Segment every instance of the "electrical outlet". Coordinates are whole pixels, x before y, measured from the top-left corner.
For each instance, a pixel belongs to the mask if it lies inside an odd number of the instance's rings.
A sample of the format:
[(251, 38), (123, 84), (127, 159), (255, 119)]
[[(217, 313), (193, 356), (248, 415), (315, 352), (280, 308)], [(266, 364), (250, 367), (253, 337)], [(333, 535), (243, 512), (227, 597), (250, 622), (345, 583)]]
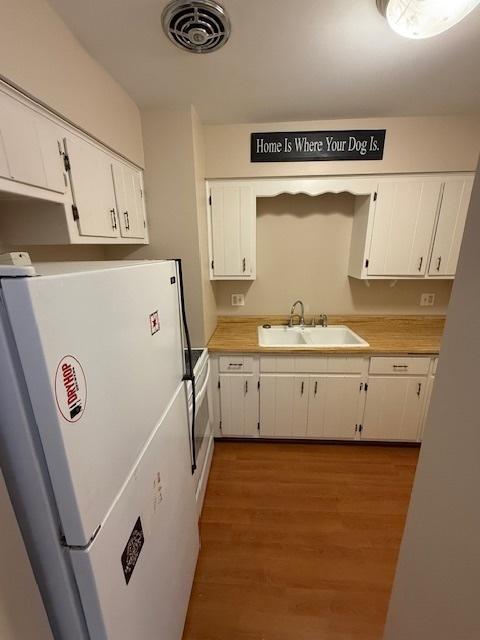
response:
[(435, 301), (435, 294), (433, 293), (424, 293), (421, 295), (420, 302), (420, 306), (433, 306)]
[(232, 294), (231, 297), (231, 305), (234, 306), (244, 306), (245, 304), (245, 299), (244, 294)]

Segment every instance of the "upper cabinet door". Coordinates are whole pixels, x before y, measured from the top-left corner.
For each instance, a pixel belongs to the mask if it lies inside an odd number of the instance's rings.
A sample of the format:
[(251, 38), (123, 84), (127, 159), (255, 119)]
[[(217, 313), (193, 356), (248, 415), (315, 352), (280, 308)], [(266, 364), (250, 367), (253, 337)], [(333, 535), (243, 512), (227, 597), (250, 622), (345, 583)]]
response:
[(211, 185), (211, 274), (212, 278), (251, 279), (255, 279), (255, 200), (252, 188), (248, 186), (226, 185)]
[(464, 229), (473, 183), (473, 177), (445, 181), (442, 199), (428, 275), (431, 277), (440, 276), (446, 277), (455, 275)]
[(415, 180), (389, 181), (379, 183), (369, 256), (368, 276), (424, 276), (427, 270), (429, 253), (439, 203), (442, 180)]
[(77, 136), (70, 135), (64, 142), (70, 165), (70, 177), (74, 202), (77, 208), (79, 231), (82, 236), (119, 237), (118, 222), (110, 156), (94, 145)]
[(62, 194), (66, 192), (67, 188), (67, 179), (64, 161), (64, 154), (63, 139), (65, 134), (65, 130), (47, 118), (37, 115), (36, 118), (36, 126), (42, 157), (47, 188)]
[(112, 169), (115, 191), (115, 195), (121, 236), (128, 238), (143, 238), (145, 235), (145, 223), (143, 203), (143, 191), (141, 173), (140, 171), (120, 162), (113, 162)]
[(47, 188), (47, 180), (44, 167), (41, 147), (36, 124), (35, 112), (19, 102), (0, 92), (0, 129), (4, 151), (8, 164), (8, 177), (19, 182), (35, 186)]

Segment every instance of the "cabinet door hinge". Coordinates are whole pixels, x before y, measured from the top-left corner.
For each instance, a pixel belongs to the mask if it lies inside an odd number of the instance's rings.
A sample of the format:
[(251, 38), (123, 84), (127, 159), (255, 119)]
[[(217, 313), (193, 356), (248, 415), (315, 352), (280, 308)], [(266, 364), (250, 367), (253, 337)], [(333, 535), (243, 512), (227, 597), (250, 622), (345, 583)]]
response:
[(79, 220), (79, 214), (77, 206), (74, 204), (72, 204), (72, 212), (74, 222)]
[(377, 199), (378, 194), (376, 191), (374, 194), (373, 200), (376, 201)]
[(65, 170), (66, 172), (70, 172), (71, 168), (69, 157), (66, 153), (65, 155), (64, 153), (63, 158)]
[(369, 259), (366, 259), (365, 263), (365, 267), (368, 268), (369, 264)]

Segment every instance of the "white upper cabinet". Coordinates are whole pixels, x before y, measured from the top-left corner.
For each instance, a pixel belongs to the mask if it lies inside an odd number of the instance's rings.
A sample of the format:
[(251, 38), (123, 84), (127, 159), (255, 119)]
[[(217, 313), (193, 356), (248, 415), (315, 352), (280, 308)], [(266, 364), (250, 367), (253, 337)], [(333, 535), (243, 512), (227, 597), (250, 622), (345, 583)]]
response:
[(474, 179), (469, 177), (448, 180), (445, 182), (431, 257), (428, 274), (431, 277), (446, 277), (455, 275), (464, 229)]
[(255, 219), (256, 215), (254, 189), (248, 185), (225, 183), (211, 184), (209, 197), (210, 207), (209, 215), (210, 243), (210, 279), (226, 279), (251, 280), (255, 279)]
[(424, 276), (427, 270), (430, 246), (439, 204), (442, 180), (424, 179), (426, 180), (408, 180), (379, 182), (367, 270), (368, 276), (408, 276), (413, 277)]
[(148, 240), (143, 192), (143, 174), (140, 170), (51, 112), (0, 81), (0, 193), (10, 194), (1, 198), (0, 239), (7, 244), (146, 244)]
[(32, 109), (0, 92), (0, 129), (1, 139), (0, 164), (0, 175), (18, 182), (63, 193), (66, 189), (63, 171), (63, 162), (61, 152), (61, 142), (62, 138), (60, 128), (47, 118), (43, 118)]
[(114, 162), (112, 166), (112, 171), (115, 191), (116, 205), (120, 228), (121, 237), (143, 238), (145, 233), (145, 221), (143, 199), (143, 185), (141, 172), (126, 165), (119, 162)]
[(112, 172), (112, 162), (110, 156), (94, 145), (77, 136), (70, 135), (64, 142), (69, 164), (69, 172), (74, 203), (76, 208), (75, 215), (78, 219), (79, 231), (81, 235), (107, 237), (119, 237), (119, 228)]

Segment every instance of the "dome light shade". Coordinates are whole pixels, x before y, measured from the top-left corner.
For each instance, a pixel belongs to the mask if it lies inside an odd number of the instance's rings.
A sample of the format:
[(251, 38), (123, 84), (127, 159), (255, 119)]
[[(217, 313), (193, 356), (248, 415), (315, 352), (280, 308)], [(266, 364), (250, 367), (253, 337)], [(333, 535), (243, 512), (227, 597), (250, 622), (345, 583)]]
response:
[(386, 18), (391, 28), (400, 35), (408, 38), (417, 39), (428, 38), (440, 34), (458, 23), (473, 10), (476, 6), (480, 4), (480, 0), (377, 0), (377, 5), (380, 11)]

